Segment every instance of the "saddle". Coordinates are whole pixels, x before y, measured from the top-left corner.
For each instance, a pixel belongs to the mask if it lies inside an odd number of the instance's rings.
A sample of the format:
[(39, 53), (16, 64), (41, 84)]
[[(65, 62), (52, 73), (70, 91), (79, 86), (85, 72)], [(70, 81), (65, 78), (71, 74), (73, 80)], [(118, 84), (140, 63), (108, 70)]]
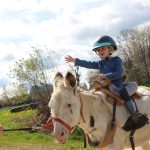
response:
[[(106, 77), (103, 81), (102, 79), (102, 82), (94, 81), (92, 85), (92, 86), (95, 90), (96, 91), (100, 91), (105, 94), (106, 94), (107, 98), (106, 97), (107, 102), (111, 103), (112, 105), (115, 100), (117, 104), (118, 105), (122, 105), (124, 104), (124, 100), (119, 96), (114, 93), (108, 89), (108, 85), (112, 82), (111, 81), (110, 79)], [(138, 92), (136, 92), (132, 95), (131, 96), (132, 99), (140, 100), (142, 98), (142, 94), (141, 96)], [(123, 76), (124, 82), (127, 78)]]

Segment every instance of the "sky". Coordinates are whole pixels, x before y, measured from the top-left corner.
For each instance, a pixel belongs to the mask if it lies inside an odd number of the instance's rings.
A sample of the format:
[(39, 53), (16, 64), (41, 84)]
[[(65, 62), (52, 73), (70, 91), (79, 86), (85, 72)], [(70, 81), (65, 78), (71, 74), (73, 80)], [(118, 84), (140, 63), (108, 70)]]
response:
[(104, 35), (110, 35), (116, 40), (121, 30), (126, 29), (133, 28), (145, 25), (150, 23), (150, 0), (82, 0), (4, 0), (0, 0), (0, 88), (10, 83), (11, 79), (7, 76), (9, 69), (13, 66), (14, 62), (24, 57), (27, 57), (27, 53), (31, 50), (31, 46), (41, 47), (45, 46), (51, 50), (56, 51), (62, 55), (62, 59), (65, 55), (69, 54), (75, 57), (84, 58), (88, 58), (89, 53), (95, 40)]

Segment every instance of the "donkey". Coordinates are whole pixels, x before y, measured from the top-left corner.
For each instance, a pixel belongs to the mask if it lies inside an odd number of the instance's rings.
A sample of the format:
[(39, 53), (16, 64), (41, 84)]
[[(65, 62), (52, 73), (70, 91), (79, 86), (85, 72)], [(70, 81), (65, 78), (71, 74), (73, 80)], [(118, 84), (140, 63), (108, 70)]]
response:
[[(112, 106), (106, 100), (106, 96), (102, 93), (99, 92), (94, 94), (87, 91), (79, 91), (76, 85), (76, 80), (72, 73), (68, 72), (64, 78), (61, 73), (57, 73), (54, 80), (54, 90), (52, 94), (51, 99), (49, 103), (49, 107), (51, 108), (51, 115), (54, 128), (53, 134), (59, 144), (66, 144), (69, 134), (73, 131), (76, 126), (80, 126), (88, 136), (89, 144), (93, 146), (98, 149), (107, 150), (122, 150), (130, 147), (129, 132), (124, 131), (122, 128), (129, 115), (124, 106), (117, 106), (116, 111), (116, 129), (111, 143), (102, 148), (100, 145), (102, 144), (107, 132), (107, 128), (112, 118)], [(149, 150), (150, 148), (149, 142), (150, 136), (150, 125), (146, 124), (144, 127), (137, 130), (134, 137), (136, 146), (141, 146), (145, 150)], [(138, 92), (142, 92), (144, 96), (141, 100), (137, 100), (137, 105), (140, 112), (147, 113), (150, 120), (150, 89), (143, 87), (139, 87)]]

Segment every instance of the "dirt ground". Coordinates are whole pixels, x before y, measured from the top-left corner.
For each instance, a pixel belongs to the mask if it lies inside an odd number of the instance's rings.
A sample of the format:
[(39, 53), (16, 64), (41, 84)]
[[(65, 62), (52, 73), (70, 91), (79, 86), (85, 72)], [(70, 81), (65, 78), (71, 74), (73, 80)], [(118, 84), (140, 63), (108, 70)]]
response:
[[(42, 145), (44, 144), (41, 145), (39, 144), (35, 146), (36, 145), (30, 144), (26, 144), (28, 145), (19, 145), (16, 147), (0, 147), (0, 150), (62, 150), (56, 146), (57, 147), (46, 147)], [(141, 148), (137, 148), (134, 150), (143, 150)], [(75, 149), (78, 150), (85, 150), (83, 149)], [(130, 149), (124, 149), (127, 150), (132, 150)]]
[(41, 144), (17, 144), (17, 146), (11, 147), (13, 146), (9, 147), (1, 147), (0, 145), (0, 150), (61, 150), (57, 148), (57, 144), (56, 146), (49, 146), (46, 144), (47, 145)]

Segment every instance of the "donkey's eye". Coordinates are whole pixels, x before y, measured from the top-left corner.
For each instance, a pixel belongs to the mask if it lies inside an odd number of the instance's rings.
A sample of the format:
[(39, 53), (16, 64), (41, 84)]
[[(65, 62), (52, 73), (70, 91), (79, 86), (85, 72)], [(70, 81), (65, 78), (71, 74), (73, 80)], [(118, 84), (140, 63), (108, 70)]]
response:
[(72, 106), (71, 104), (67, 104), (67, 107), (70, 111), (72, 115), (73, 113), (71, 105)]
[(68, 107), (71, 107), (71, 104), (67, 104)]

